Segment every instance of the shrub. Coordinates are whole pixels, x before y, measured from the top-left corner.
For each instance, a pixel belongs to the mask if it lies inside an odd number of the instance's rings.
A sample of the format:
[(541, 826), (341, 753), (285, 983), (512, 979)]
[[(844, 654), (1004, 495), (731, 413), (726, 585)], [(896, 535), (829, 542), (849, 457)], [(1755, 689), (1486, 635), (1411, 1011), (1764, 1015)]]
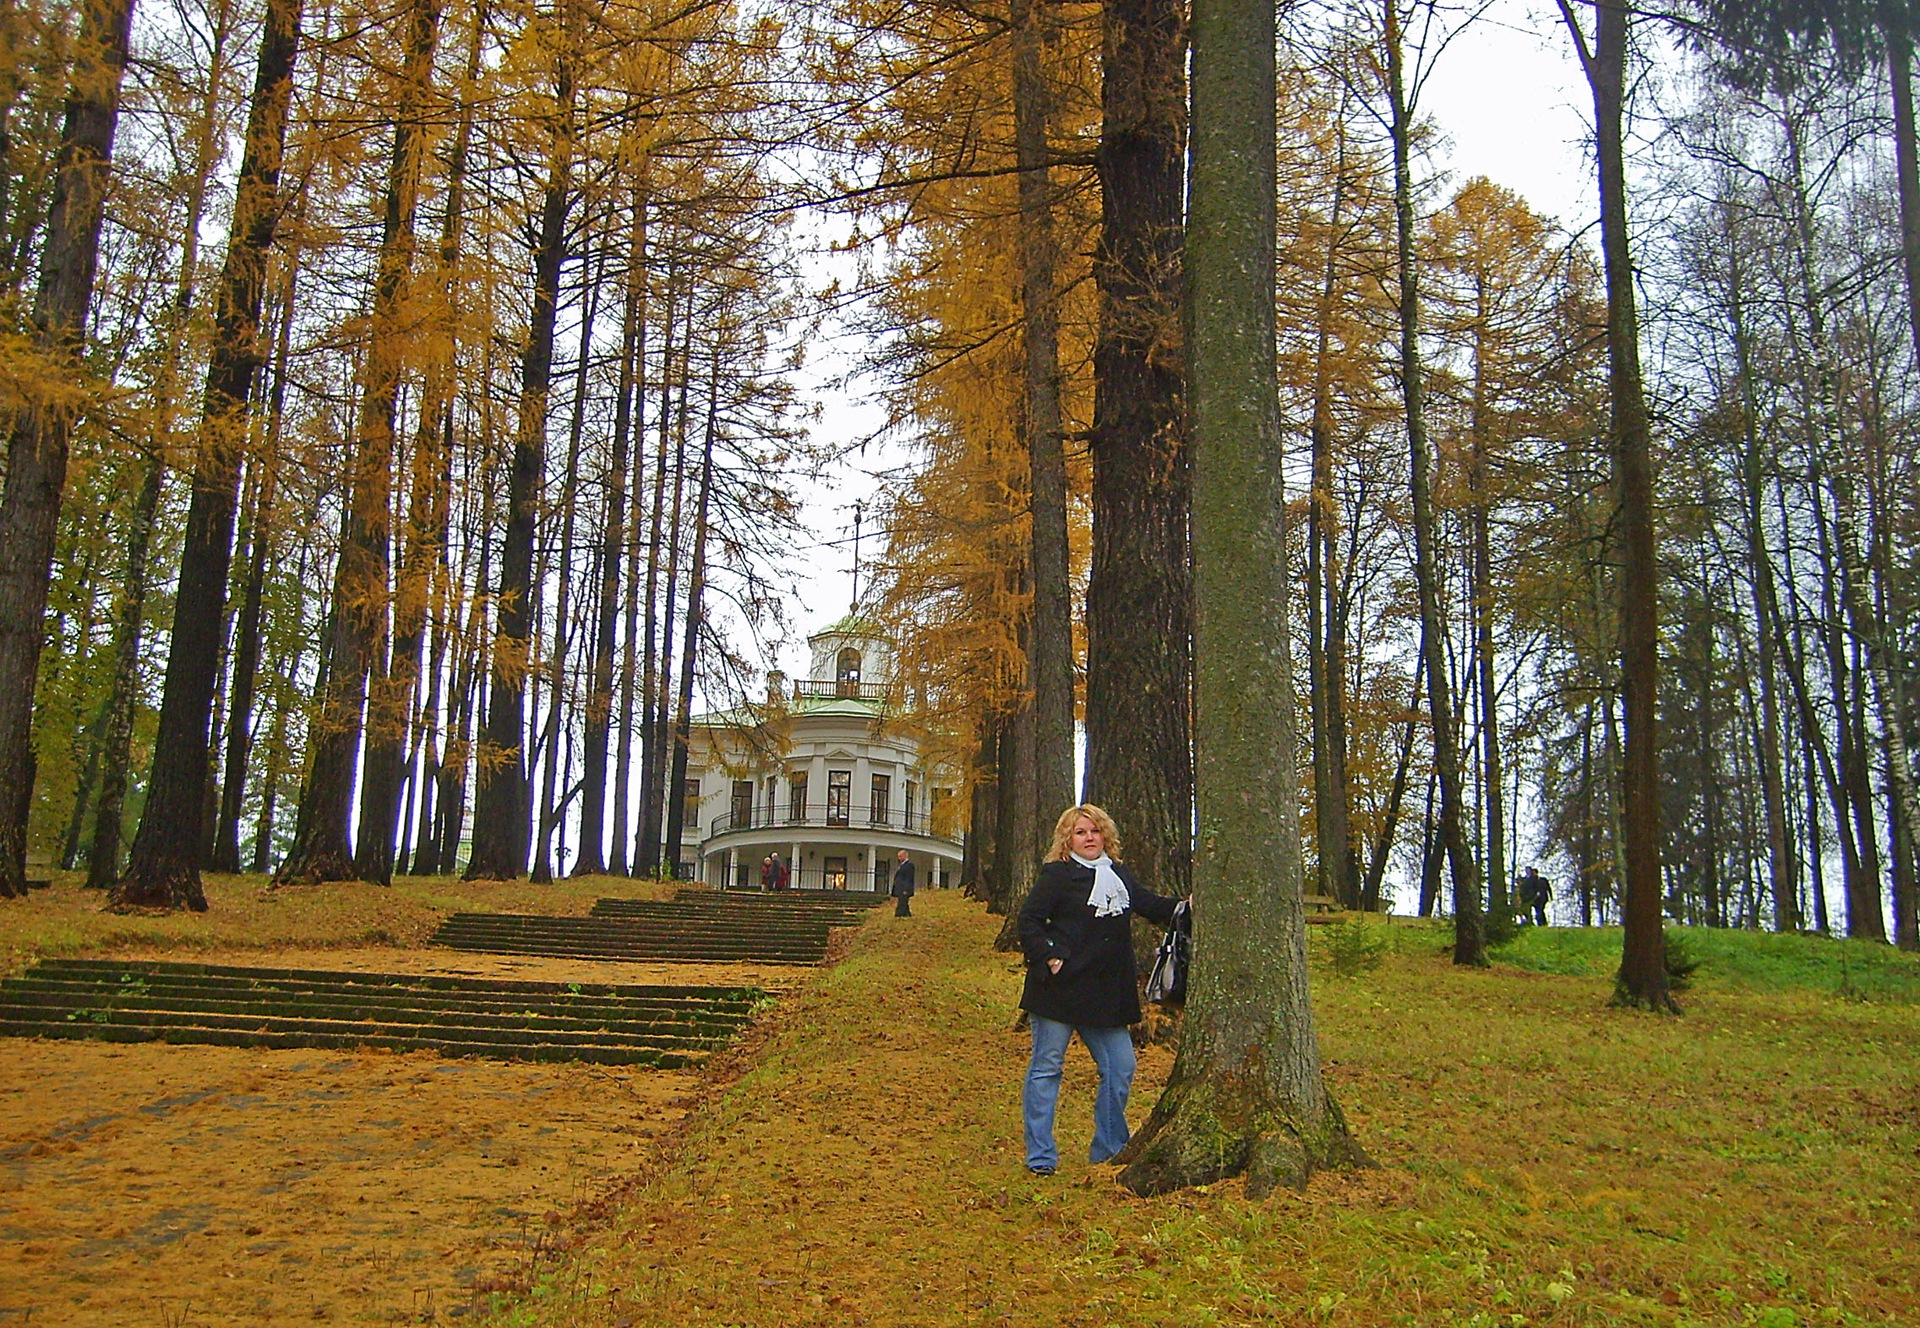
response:
[(1388, 947), (1387, 939), (1379, 929), (1357, 917), (1342, 917), (1327, 926), (1326, 964), (1340, 978), (1351, 978), (1380, 967)]

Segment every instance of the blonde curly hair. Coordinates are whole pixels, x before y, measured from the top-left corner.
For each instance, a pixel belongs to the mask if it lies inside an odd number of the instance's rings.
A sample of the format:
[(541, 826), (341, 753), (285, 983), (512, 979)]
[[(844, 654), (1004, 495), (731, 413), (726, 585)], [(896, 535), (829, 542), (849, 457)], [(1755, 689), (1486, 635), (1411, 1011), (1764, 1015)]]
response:
[(1121, 839), (1114, 820), (1104, 809), (1090, 802), (1069, 807), (1060, 816), (1055, 826), (1047, 861), (1065, 861), (1069, 859), (1071, 834), (1076, 823), (1083, 818), (1090, 820), (1101, 832), (1104, 850), (1107, 856), (1117, 861), (1121, 859)]

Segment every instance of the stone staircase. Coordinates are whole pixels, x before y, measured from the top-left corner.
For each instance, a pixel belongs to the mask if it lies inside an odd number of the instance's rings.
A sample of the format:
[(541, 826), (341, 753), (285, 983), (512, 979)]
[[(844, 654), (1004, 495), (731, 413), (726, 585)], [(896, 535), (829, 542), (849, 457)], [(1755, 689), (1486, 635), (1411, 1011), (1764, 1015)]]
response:
[(676, 1068), (694, 1064), (731, 1039), (748, 1020), (761, 992), (748, 987), (583, 984), (219, 966), (168, 962), (55, 959), (0, 983), (0, 1035), (280, 1048), (427, 1050), (443, 1055), (538, 1061), (580, 1061)]

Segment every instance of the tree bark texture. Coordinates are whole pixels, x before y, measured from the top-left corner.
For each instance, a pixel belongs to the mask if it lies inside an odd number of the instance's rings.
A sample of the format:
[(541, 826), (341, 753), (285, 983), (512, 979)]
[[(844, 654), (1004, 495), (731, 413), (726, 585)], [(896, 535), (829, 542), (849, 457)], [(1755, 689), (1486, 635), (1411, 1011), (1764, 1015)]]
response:
[(113, 890), (116, 905), (206, 908), (200, 880), (200, 831), (205, 802), (212, 712), (223, 632), (239, 474), (262, 352), (259, 328), (267, 264), (279, 216), (278, 189), (300, 32), (301, 0), (276, 0), (267, 8), (227, 249), (215, 297), (215, 330), (203, 397), (203, 408), (154, 760), (146, 804), (126, 875)]
[(1301, 1185), (1315, 1169), (1365, 1162), (1324, 1082), (1308, 990), (1286, 578), (1273, 294), (1276, 170), (1275, 17), (1264, 0), (1196, 0), (1193, 9), (1193, 155), (1188, 249), (1191, 420), (1194, 452), (1195, 730), (1198, 769), (1194, 961), (1180, 1049), (1170, 1080), (1144, 1129), (1123, 1156), (1122, 1182), (1137, 1193), (1156, 1193), (1243, 1172), (1254, 1198), (1281, 1184)]
[(1191, 745), (1191, 589), (1188, 531), (1191, 485), (1184, 407), (1185, 351), (1181, 314), (1186, 135), (1186, 29), (1183, 6), (1168, 0), (1114, 0), (1103, 9), (1102, 122), (1099, 156), (1103, 215), (1093, 265), (1099, 311), (1094, 354), (1092, 537), (1087, 604), (1086, 799), (1104, 807), (1122, 827), (1129, 865), (1159, 892), (1183, 896), (1191, 887), (1193, 767)]
[(12, 424), (5, 495), (0, 498), (0, 897), (24, 897), (27, 832), (33, 785), (32, 719), (39, 660), (45, 639), (44, 620), (60, 506), (66, 480), (71, 430), (81, 403), (67, 394), (65, 385), (86, 382), (83, 366), (87, 320), (99, 258), (99, 243), (133, 7), (132, 0), (84, 0), (77, 36), (30, 328), (33, 347), (62, 386), (16, 411)]

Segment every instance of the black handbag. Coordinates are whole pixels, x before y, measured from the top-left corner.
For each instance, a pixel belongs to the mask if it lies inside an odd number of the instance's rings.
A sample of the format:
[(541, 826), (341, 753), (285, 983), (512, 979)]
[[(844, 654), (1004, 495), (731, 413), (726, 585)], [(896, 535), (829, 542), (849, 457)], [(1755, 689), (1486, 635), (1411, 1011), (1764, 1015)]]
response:
[(1177, 905), (1158, 949), (1146, 984), (1145, 995), (1150, 1002), (1177, 1007), (1184, 1003), (1191, 955), (1191, 912), (1189, 902), (1181, 901)]

